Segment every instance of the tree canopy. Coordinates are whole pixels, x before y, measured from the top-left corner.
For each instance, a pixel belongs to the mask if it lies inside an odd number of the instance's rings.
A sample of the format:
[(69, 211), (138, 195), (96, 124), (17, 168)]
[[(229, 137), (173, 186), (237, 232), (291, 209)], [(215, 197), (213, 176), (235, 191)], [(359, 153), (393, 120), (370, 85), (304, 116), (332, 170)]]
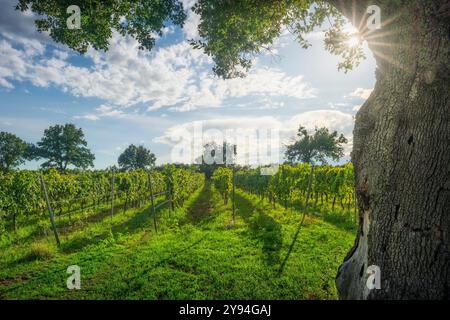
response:
[(35, 147), (33, 152), (36, 159), (48, 159), (42, 165), (43, 168), (55, 167), (61, 170), (66, 170), (69, 165), (85, 169), (89, 167), (93, 167), (93, 161), (95, 157), (87, 147), (87, 143), (84, 137), (84, 134), (81, 128), (77, 129), (74, 124), (66, 124), (52, 126), (45, 130), (42, 138)]
[[(59, 43), (64, 43), (72, 49), (84, 54), (90, 46), (97, 50), (107, 50), (114, 29), (123, 36), (130, 35), (140, 42), (140, 48), (149, 50), (154, 48), (156, 37), (162, 35), (162, 29), (169, 23), (182, 26), (186, 15), (180, 2), (176, 0), (153, 1), (143, 0), (138, 1), (132, 0), (91, 0), (87, 1), (83, 0), (64, 1), (56, 0), (18, 0), (17, 10), (25, 11), (29, 9), (40, 16), (35, 23), (39, 31), (48, 31), (53, 40)], [(68, 5), (76, 5), (80, 8), (81, 18), (81, 29), (68, 29), (66, 20), (71, 16), (67, 12)]]
[(29, 145), (24, 141), (15, 135), (11, 133), (5, 132), (0, 132), (0, 171), (7, 171), (22, 164), (29, 159)]
[(155, 165), (156, 158), (154, 154), (148, 149), (143, 146), (136, 146), (131, 143), (118, 158), (118, 163), (121, 169), (125, 170), (146, 169)]
[(328, 128), (324, 127), (320, 128), (316, 128), (313, 135), (309, 134), (305, 127), (300, 126), (297, 135), (299, 139), (290, 145), (288, 145), (285, 154), (288, 161), (293, 162), (299, 161), (305, 163), (314, 164), (317, 162), (326, 163), (328, 158), (330, 158), (336, 161), (340, 159), (344, 154), (344, 149), (342, 145), (348, 142), (343, 134), (338, 135), (337, 131), (330, 132)]
[(310, 44), (305, 36), (326, 22), (330, 25), (325, 35), (325, 41), (326, 47), (330, 52), (341, 55), (344, 59), (339, 65), (340, 69), (349, 70), (364, 57), (361, 46), (356, 45), (351, 47), (346, 44), (351, 35), (343, 30), (345, 20), (338, 10), (326, 1), (296, 0), (272, 1), (265, 1), (255, 2), (250, 0), (233, 2), (229, 1), (199, 0), (194, 7), (194, 11), (202, 17), (199, 27), (199, 33), (202, 39), (195, 41), (191, 41), (195, 48), (201, 48), (215, 61), (214, 72), (223, 78), (242, 77), (251, 67), (253, 58), (263, 51), (270, 51), (276, 38), (280, 36), (285, 29), (295, 35), (298, 42), (304, 48), (308, 48)]
[[(264, 50), (270, 50), (275, 40), (286, 29), (295, 35), (301, 46), (307, 49), (310, 45), (305, 36), (326, 22), (328, 30), (325, 34), (325, 47), (332, 53), (342, 56), (343, 60), (338, 67), (346, 71), (352, 69), (364, 56), (360, 42), (356, 45), (349, 47), (346, 43), (352, 35), (342, 29), (346, 20), (328, 0), (281, 0), (261, 1), (243, 0), (239, 1), (219, 0), (199, 0), (191, 9), (200, 16), (199, 33), (201, 39), (190, 40), (194, 48), (201, 49), (212, 58), (215, 64), (213, 71), (222, 78), (242, 77), (251, 67), (253, 58)], [(17, 10), (25, 11), (30, 10), (39, 15), (36, 24), (38, 31), (47, 31), (56, 42), (63, 43), (81, 53), (85, 53), (89, 47), (99, 50), (107, 50), (114, 30), (124, 36), (129, 35), (138, 41), (141, 49), (151, 50), (155, 44), (156, 36), (162, 34), (163, 28), (170, 24), (183, 26), (186, 16), (181, 0), (154, 1), (144, 0), (109, 0), (71, 1), (70, 5), (79, 5), (81, 16), (81, 29), (68, 29), (66, 21), (70, 15), (67, 11), (68, 4), (64, 1), (52, 0), (18, 0)]]

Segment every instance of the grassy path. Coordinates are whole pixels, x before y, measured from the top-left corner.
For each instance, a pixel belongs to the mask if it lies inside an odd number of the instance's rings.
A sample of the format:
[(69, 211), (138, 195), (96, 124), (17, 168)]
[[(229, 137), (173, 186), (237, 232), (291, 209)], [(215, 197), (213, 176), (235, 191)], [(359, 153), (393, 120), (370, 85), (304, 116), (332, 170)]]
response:
[[(152, 228), (152, 220), (147, 210), (132, 212), (108, 227), (106, 222), (98, 222), (94, 228), (106, 236), (86, 244), (59, 253), (49, 260), (40, 260), (10, 265), (8, 269), (0, 272), (0, 298), (93, 299), (312, 299), (335, 298), (334, 278), (337, 268), (354, 239), (353, 232), (323, 221), (318, 218), (307, 217), (302, 231), (281, 275), (276, 274), (288, 250), (298, 223), (301, 217), (299, 212), (290, 212), (278, 207), (274, 208), (254, 197), (241, 191), (236, 192), (237, 219), (235, 226), (231, 222), (231, 205), (225, 206), (216, 191), (207, 183), (204, 188), (195, 192), (182, 208), (170, 214), (167, 210), (160, 210), (161, 232), (156, 234)], [(74, 264), (81, 266), (82, 290), (70, 291), (65, 288), (67, 266)], [(89, 237), (93, 233), (80, 231), (79, 238)]]

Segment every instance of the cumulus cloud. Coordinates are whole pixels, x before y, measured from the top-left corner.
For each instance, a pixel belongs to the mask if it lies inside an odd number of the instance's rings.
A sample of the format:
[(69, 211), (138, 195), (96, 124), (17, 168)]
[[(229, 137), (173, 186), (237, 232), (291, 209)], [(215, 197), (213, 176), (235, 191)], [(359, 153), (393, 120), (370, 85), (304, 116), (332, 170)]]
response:
[[(241, 157), (238, 163), (254, 165), (272, 163), (275, 158), (278, 162), (282, 161), (285, 145), (293, 141), (296, 135), (299, 124), (312, 131), (317, 127), (326, 127), (344, 134), (350, 142), (345, 147), (345, 152), (348, 157), (351, 150), (353, 141), (352, 134), (354, 123), (352, 115), (334, 110), (317, 110), (297, 114), (288, 119), (281, 119), (273, 116), (251, 117), (237, 117), (215, 118), (178, 124), (167, 129), (162, 136), (154, 138), (153, 142), (172, 146), (172, 162), (194, 162), (202, 152), (201, 147), (204, 143), (212, 141), (220, 143), (224, 140), (237, 144), (238, 153)], [(267, 147), (273, 154), (269, 157), (261, 157), (261, 150)], [(180, 150), (185, 150), (184, 154), (180, 155)]]
[(368, 99), (373, 90), (373, 89), (358, 88), (356, 89), (347, 96), (353, 98), (355, 97), (360, 98), (365, 100)]
[[(278, 96), (305, 99), (315, 97), (316, 90), (310, 87), (304, 80), (303, 76), (288, 76), (283, 72), (274, 68), (264, 68), (260, 67), (252, 70), (245, 78), (241, 78), (224, 80), (215, 78), (210, 74), (206, 72), (199, 75), (199, 81), (198, 85), (192, 85), (187, 88), (187, 94), (180, 106), (170, 107), (171, 110), (182, 111), (188, 111), (203, 107), (220, 107), (227, 98), (239, 98), (249, 96), (263, 98), (267, 101), (267, 98)], [(266, 107), (266, 104), (261, 107)]]
[(326, 127), (332, 130), (336, 130), (340, 132), (350, 133), (353, 127), (353, 116), (349, 114), (340, 111), (332, 110), (317, 110), (315, 111), (310, 111), (299, 114), (292, 117), (289, 121), (289, 127), (296, 127), (300, 124), (308, 129), (312, 129), (316, 127)]
[(55, 86), (59, 87), (75, 96), (99, 98), (110, 104), (124, 107), (139, 104), (147, 104), (150, 111), (165, 107), (172, 111), (188, 111), (200, 108), (220, 107), (226, 99), (246, 96), (259, 97), (286, 96), (301, 99), (314, 97), (315, 90), (306, 83), (302, 76), (289, 76), (277, 68), (255, 67), (246, 78), (227, 80), (218, 79), (211, 73), (211, 59), (198, 50), (193, 50), (188, 43), (183, 42), (159, 48), (152, 52), (139, 51), (137, 41), (114, 33), (110, 48), (106, 53), (93, 50), (89, 50), (86, 56), (94, 63), (91, 67), (77, 66), (70, 63), (69, 54), (61, 50), (54, 50), (44, 55), (44, 48), (38, 46), (25, 48), (23, 43), (13, 45), (10, 41), (3, 39), (0, 43), (0, 85), (10, 89), (14, 86), (11, 81), (30, 81), (33, 85), (41, 87)]
[(199, 37), (198, 29), (198, 25), (200, 22), (200, 16), (192, 11), (191, 9), (193, 5), (194, 5), (196, 1), (194, 0), (183, 0), (183, 5), (185, 9), (187, 14), (185, 22), (183, 27), (183, 31), (187, 39), (198, 39)]
[(237, 162), (241, 164), (257, 164), (278, 163), (281, 145), (278, 143), (280, 122), (278, 120), (270, 116), (256, 118), (244, 117), (234, 117), (215, 119), (210, 119), (203, 121), (194, 121), (170, 127), (162, 136), (153, 139), (153, 142), (166, 144), (171, 146), (170, 162), (194, 163), (202, 155), (202, 146), (206, 143), (213, 141), (220, 144), (224, 141), (237, 145), (238, 153), (238, 157)]
[(8, 89), (13, 89), (14, 87), (14, 85), (5, 79), (1, 78), (0, 79), (0, 87), (2, 87)]
[(350, 114), (335, 110), (319, 110), (315, 111), (310, 111), (296, 115), (290, 119), (290, 126), (294, 126), (296, 131), (300, 124), (311, 131), (315, 128), (326, 127), (332, 131), (336, 130), (338, 133), (342, 133), (348, 139), (348, 143), (344, 147), (344, 152), (346, 156), (349, 156), (353, 146), (353, 139), (354, 117)]
[(33, 13), (29, 11), (25, 12), (18, 11), (14, 9), (18, 2), (17, 0), (2, 0), (2, 10), (0, 10), (0, 32), (5, 38), (19, 40), (23, 42), (41, 43), (49, 43), (52, 41), (48, 34), (48, 33), (36, 31), (35, 20), (37, 16)]

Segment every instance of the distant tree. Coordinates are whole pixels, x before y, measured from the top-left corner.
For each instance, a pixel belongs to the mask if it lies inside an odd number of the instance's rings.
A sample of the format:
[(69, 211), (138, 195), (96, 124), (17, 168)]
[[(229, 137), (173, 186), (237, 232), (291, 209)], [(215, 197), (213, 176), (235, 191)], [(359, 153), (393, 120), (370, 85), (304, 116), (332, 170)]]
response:
[(326, 163), (328, 158), (338, 161), (344, 154), (344, 149), (342, 145), (348, 142), (348, 141), (343, 134), (339, 135), (336, 130), (330, 133), (329, 129), (325, 127), (315, 129), (313, 136), (309, 134), (305, 127), (300, 125), (297, 134), (298, 140), (288, 146), (285, 155), (289, 162), (293, 163), (298, 162), (307, 163), (311, 165), (311, 170), (309, 179), (308, 188), (305, 204), (305, 211), (307, 210), (311, 189), (312, 181), (314, 173), (314, 167), (317, 162), (324, 164)]
[(30, 159), (30, 153), (29, 155), (30, 146), (24, 141), (15, 135), (11, 133), (5, 132), (0, 132), (0, 170), (4, 172), (8, 171), (22, 164), (27, 160)]
[(118, 160), (119, 167), (124, 170), (147, 169), (145, 168), (154, 167), (156, 159), (155, 155), (148, 149), (143, 146), (137, 146), (130, 144), (119, 157)]
[(74, 124), (67, 124), (52, 126), (45, 130), (42, 138), (33, 149), (33, 157), (37, 159), (43, 158), (48, 160), (41, 165), (44, 168), (55, 167), (60, 170), (66, 170), (69, 165), (84, 169), (89, 167), (93, 167), (93, 161), (95, 157), (87, 147), (87, 143), (84, 137), (84, 134), (81, 128), (77, 129)]
[(219, 167), (224, 167), (228, 165), (234, 164), (235, 154), (236, 156), (236, 150), (235, 146), (225, 141), (221, 145), (213, 141), (203, 144), (203, 152), (201, 156), (195, 160), (198, 165), (199, 163), (199, 170), (204, 173), (206, 178), (209, 179), (211, 178), (215, 170)]
[(297, 136), (299, 139), (292, 144), (287, 146), (287, 149), (285, 154), (287, 159), (292, 163), (299, 162), (308, 163), (312, 165), (316, 164), (318, 162), (325, 164), (328, 157), (337, 161), (344, 155), (344, 150), (342, 145), (348, 142), (343, 134), (338, 135), (337, 131), (329, 132), (329, 129), (325, 127), (320, 128), (316, 128), (313, 135), (309, 134), (305, 127), (300, 126), (298, 130)]

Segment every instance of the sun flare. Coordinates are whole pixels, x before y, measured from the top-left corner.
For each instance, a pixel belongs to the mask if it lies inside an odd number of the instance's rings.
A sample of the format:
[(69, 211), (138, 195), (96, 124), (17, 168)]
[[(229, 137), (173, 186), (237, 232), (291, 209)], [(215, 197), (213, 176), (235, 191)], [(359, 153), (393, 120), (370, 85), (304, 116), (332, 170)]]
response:
[(360, 41), (359, 37), (356, 35), (351, 36), (347, 41), (346, 44), (350, 47), (355, 47), (359, 45)]

